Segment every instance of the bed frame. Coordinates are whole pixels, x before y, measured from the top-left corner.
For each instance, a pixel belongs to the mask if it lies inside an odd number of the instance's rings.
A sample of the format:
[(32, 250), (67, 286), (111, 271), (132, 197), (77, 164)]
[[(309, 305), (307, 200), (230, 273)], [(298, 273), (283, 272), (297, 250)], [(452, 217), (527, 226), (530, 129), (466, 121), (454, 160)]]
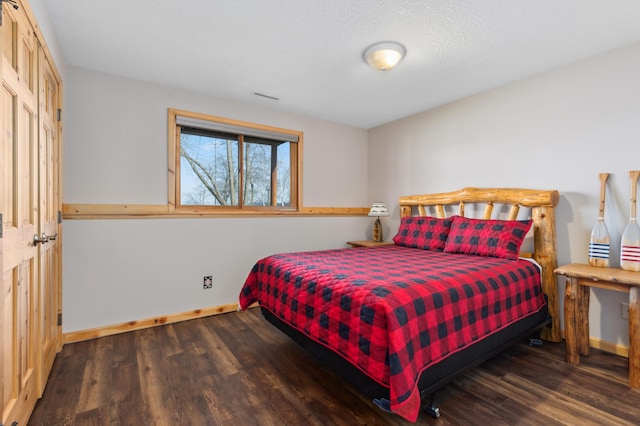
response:
[[(538, 344), (541, 339), (556, 342), (561, 340), (558, 304), (558, 292), (556, 278), (553, 272), (557, 265), (555, 218), (554, 209), (559, 201), (559, 193), (554, 190), (541, 190), (498, 188), (466, 188), (453, 192), (402, 197), (399, 201), (401, 217), (417, 215), (422, 216), (428, 215), (444, 218), (455, 214), (463, 216), (467, 213), (482, 213), (468, 216), (486, 219), (495, 218), (516, 220), (522, 208), (531, 208), (533, 236), (533, 253), (521, 253), (521, 257), (532, 257), (542, 268), (542, 288), (548, 303), (546, 309), (498, 332), (443, 360), (428, 369), (428, 373), (421, 376), (418, 383), (425, 410), (434, 417), (439, 417), (439, 410), (434, 401), (435, 391), (456, 377), (524, 339), (534, 337), (531, 342)], [(386, 409), (383, 399), (388, 398), (388, 390), (371, 379), (336, 353), (309, 339), (302, 333), (283, 322), (263, 308), (262, 313), (266, 319), (310, 352), (323, 363), (329, 366), (340, 376), (368, 396), (381, 408)]]

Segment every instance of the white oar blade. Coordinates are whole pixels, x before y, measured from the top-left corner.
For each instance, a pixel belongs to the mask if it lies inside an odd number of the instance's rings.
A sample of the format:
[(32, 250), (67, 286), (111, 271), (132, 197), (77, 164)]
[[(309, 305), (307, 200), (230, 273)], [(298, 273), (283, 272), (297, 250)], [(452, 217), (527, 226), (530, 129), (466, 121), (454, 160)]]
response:
[(630, 271), (640, 271), (640, 228), (635, 220), (631, 220), (626, 226), (622, 236), (621, 253), (621, 258), (620, 265), (622, 269)]
[(589, 263), (591, 266), (602, 267), (609, 267), (610, 247), (610, 240), (607, 228), (603, 220), (598, 220), (592, 231), (589, 246)]
[(636, 205), (637, 185), (640, 178), (640, 170), (629, 172), (631, 183), (630, 210), (630, 220), (625, 229), (622, 235), (621, 248), (621, 268), (625, 270), (634, 271), (640, 271), (640, 228), (636, 221)]

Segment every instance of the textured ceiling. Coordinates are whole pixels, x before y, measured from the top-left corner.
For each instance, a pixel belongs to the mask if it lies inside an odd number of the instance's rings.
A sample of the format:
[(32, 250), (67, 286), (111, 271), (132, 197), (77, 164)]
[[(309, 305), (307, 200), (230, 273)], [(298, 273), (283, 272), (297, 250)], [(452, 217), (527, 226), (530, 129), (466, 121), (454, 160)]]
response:
[[(45, 2), (64, 60), (69, 65), (159, 84), (246, 103), (261, 105), (365, 128), (369, 128), (610, 50), (640, 41), (640, 0), (176, 0), (49, 0)], [(363, 53), (373, 42), (395, 40), (406, 46), (408, 53), (397, 68), (386, 72), (372, 71), (361, 58)], [(254, 91), (276, 97), (278, 101), (256, 96)]]

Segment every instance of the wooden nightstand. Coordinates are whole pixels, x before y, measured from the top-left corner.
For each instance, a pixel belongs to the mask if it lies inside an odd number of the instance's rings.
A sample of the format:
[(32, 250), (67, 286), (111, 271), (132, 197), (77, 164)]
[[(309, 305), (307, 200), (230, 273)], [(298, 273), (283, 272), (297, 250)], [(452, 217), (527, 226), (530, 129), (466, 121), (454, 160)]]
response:
[(617, 268), (594, 267), (586, 264), (572, 264), (556, 268), (554, 274), (567, 276), (564, 306), (566, 356), (566, 362), (578, 366), (580, 362), (580, 355), (589, 355), (589, 324), (588, 319), (589, 309), (590, 287), (595, 287), (629, 293), (629, 384), (635, 388), (640, 388), (640, 272), (627, 271)]
[(387, 241), (377, 242), (370, 240), (363, 240), (359, 241), (348, 241), (347, 244), (348, 244), (355, 248), (356, 247), (374, 247), (388, 245), (392, 245), (395, 243), (392, 241)]

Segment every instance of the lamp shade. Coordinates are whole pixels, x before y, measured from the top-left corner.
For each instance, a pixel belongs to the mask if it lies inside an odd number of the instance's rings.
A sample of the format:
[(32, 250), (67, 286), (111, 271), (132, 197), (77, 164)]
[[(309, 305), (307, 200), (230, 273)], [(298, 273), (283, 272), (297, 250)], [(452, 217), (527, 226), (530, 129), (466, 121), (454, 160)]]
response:
[(374, 202), (368, 214), (368, 216), (378, 216), (376, 217), (385, 216), (390, 216), (390, 214), (384, 202)]
[(395, 67), (406, 54), (406, 49), (401, 44), (394, 42), (384, 42), (380, 43), (376, 43), (367, 49), (364, 54), (364, 59), (369, 65), (373, 69), (381, 71), (386, 71)]

